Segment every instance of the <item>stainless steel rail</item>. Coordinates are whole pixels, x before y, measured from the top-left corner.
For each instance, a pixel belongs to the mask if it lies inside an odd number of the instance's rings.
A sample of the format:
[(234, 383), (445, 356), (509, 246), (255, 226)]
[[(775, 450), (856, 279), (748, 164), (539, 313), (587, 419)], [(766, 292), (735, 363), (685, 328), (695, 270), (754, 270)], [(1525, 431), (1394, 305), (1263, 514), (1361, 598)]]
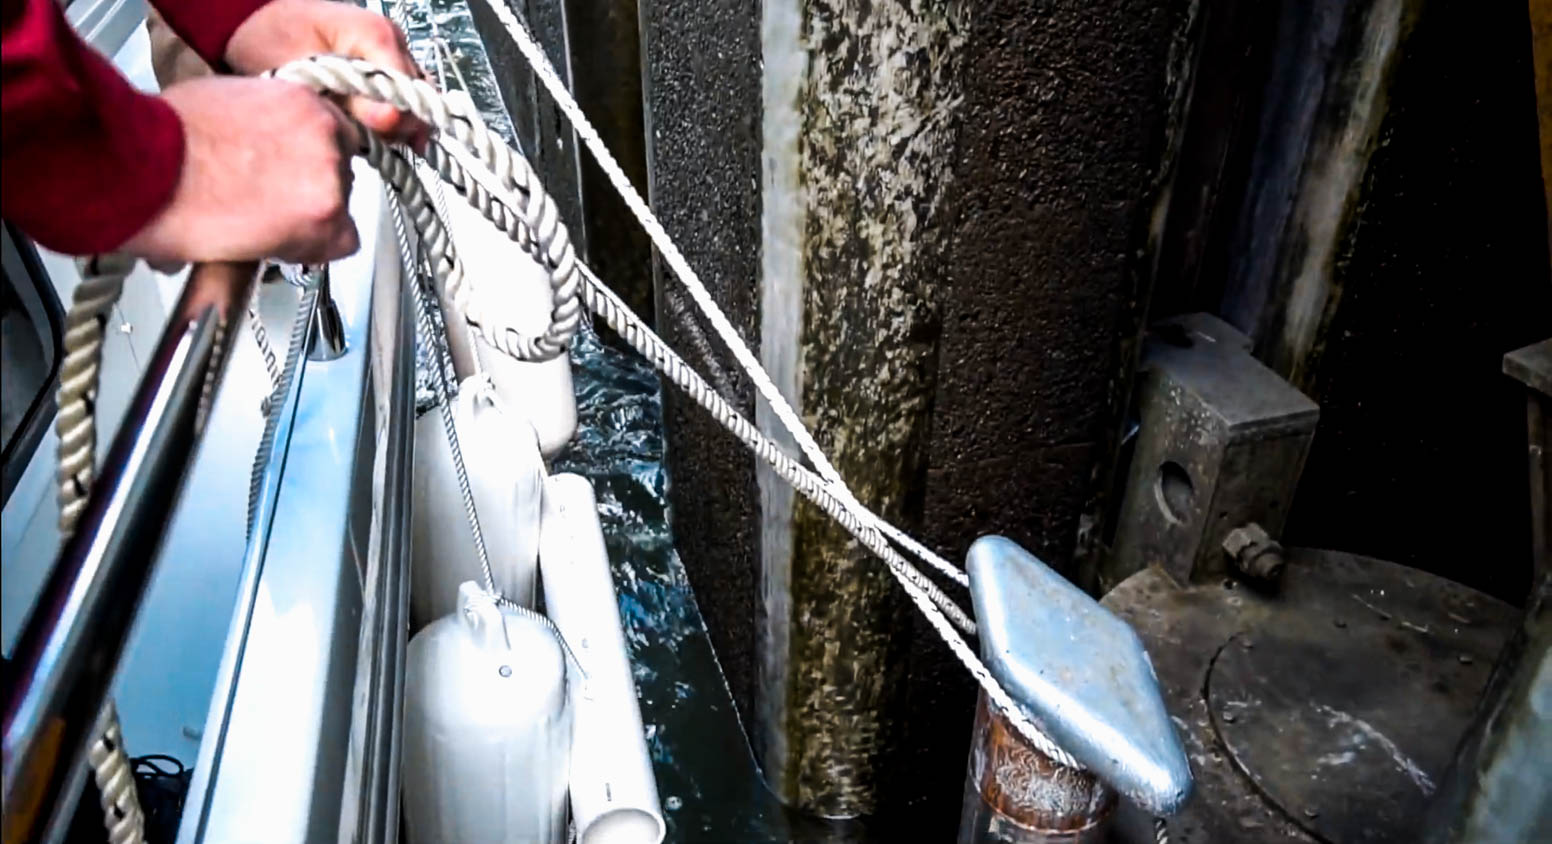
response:
[(258, 268), (255, 264), (205, 264), (194, 267), (103, 465), (75, 534), (64, 546), (21, 633), (3, 687), (3, 842), (9, 844), (35, 840), (57, 809), (65, 786), (84, 763), (85, 751), (145, 589), (153, 574), (157, 554), (225, 370), (232, 335), (251, 293)]

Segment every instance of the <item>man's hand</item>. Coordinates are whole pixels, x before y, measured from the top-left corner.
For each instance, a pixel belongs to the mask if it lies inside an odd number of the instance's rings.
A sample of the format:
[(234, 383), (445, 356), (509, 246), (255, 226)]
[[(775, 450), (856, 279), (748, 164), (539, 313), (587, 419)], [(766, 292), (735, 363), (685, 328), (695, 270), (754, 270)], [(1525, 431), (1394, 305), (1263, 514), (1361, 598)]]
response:
[(182, 118), (187, 147), (179, 182), (167, 207), (122, 247), (126, 251), (159, 262), (238, 261), (273, 257), (293, 263), (318, 263), (349, 255), (359, 247), (358, 233), (348, 212), (352, 156), (360, 141), (346, 117), (333, 104), (300, 86), (279, 80), (213, 76), (175, 85), (161, 95)]
[[(332, 0), (272, 0), (253, 13), (230, 37), (225, 58), (228, 64), (239, 73), (258, 74), (294, 60), (318, 54), (329, 54), (358, 58), (422, 79), (423, 75), (411, 56), (403, 33), (385, 17), (349, 3)], [(394, 140), (409, 142), (417, 148), (423, 147), (430, 130), (416, 119), (382, 103), (352, 97), (348, 110), (369, 128)]]

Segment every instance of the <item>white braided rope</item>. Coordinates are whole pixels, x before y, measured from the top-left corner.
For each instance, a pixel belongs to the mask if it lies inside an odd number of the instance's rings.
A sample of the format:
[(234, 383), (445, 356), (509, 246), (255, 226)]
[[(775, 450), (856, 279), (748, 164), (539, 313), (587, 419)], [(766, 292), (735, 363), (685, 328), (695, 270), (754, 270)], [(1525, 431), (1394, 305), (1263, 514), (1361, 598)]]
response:
[[(584, 267), (583, 298), (605, 321), (791, 484), (878, 555), (934, 629), (1030, 745), (1061, 764), (1079, 768), (1075, 760), (1040, 731), (1009, 696), (952, 626), (974, 631), (974, 624), (963, 611), (889, 545), (875, 526), (858, 517), (855, 500), (845, 501), (834, 487), (792, 459), (731, 406)], [(398, 193), (418, 232), (438, 278), (462, 273), (443, 226), (407, 160), (368, 135), (365, 155)], [(370, 75), (409, 87), (421, 87), (421, 111), (414, 112), (441, 130), (434, 117), (447, 111), (425, 101), (437, 93), (416, 80), (355, 61), (319, 56), (277, 70), (275, 75), (337, 93), (356, 93), (396, 104), (412, 102), (411, 96), (394, 97), (348, 78), (351, 74)], [(457, 159), (441, 148), (441, 137), (428, 148), (426, 159), (477, 210), (516, 242), (524, 243), (526, 222), (508, 204), (546, 204), (543, 188), (533, 179), (520, 197), (500, 196), (472, 176)], [(329, 65), (327, 73), (300, 73), (295, 65)], [(479, 116), (464, 114), (453, 118), (476, 123)], [(463, 138), (481, 138), (479, 130), (468, 130)], [(506, 148), (506, 158), (521, 158), (516, 152)], [(502, 156), (480, 156), (483, 161)]]
[(836, 488), (835, 494), (860, 518), (961, 586), (968, 586), (968, 577), (962, 570), (860, 504), (842, 478), (755, 357), (646, 202), (637, 191), (534, 38), (503, 0), (484, 0), (502, 23), (537, 77), (571, 123), (575, 131), (670, 268), (762, 396), (820, 476)]
[[(60, 382), (57, 392), (58, 480), (59, 525), (62, 544), (73, 536), (95, 477), (96, 449), (95, 409), (99, 385), (106, 320), (120, 297), (126, 277), (135, 267), (135, 259), (120, 255), (106, 255), (77, 261), (82, 282), (76, 287), (65, 321)], [(116, 710), (110, 698), (99, 717), (98, 733), (88, 748), (88, 759), (100, 796), (110, 844), (139, 844), (143, 841), (144, 821)]]
[[(543, 191), (526, 159), (512, 151), (464, 101), (444, 99), (432, 84), (358, 60), (325, 56), (292, 62), (272, 72), (272, 76), (307, 86), (316, 91), (367, 98), (388, 103), (423, 120), (464, 147), (506, 187), (524, 200), (510, 209), (509, 218), (497, 224), (537, 260), (550, 276), (552, 299), (550, 323), (540, 336), (529, 336), (484, 307), (482, 300), (465, 282), (462, 272), (446, 272), (441, 264), (433, 268), (451, 303), (490, 345), (517, 359), (533, 361), (549, 360), (565, 352), (582, 319), (578, 291), (580, 283), (574, 250), (553, 199)], [(369, 159), (371, 146), (383, 146), (368, 134)], [(472, 185), (452, 184), (458, 190), (474, 190)], [(406, 205), (417, 219), (420, 215), (416, 206)], [(428, 250), (447, 242), (445, 236)]]

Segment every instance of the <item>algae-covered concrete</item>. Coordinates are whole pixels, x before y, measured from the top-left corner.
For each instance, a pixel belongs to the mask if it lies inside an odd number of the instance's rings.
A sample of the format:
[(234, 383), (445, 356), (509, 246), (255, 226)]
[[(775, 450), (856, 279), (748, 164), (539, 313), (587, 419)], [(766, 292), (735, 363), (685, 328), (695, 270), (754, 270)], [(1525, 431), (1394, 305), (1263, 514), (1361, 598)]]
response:
[[(1140, 238), (1146, 231), (1170, 103), (1169, 60), (1187, 17), (1189, 0), (942, 3), (843, 4), (829, 0), (645, 0), (641, 18), (653, 206), (861, 498), (956, 559), (980, 532), (1005, 532), (1060, 566), (1067, 562), (1122, 361), (1120, 324), (1134, 303)], [(734, 695), (773, 789), (790, 803), (820, 815), (887, 815), (880, 829), (940, 840), (953, 833), (975, 699), (962, 668), (921, 628), (885, 571), (812, 511), (757, 475), (749, 456), (669, 389), (667, 418), (676, 539)], [(752, 413), (751, 391), (668, 280), (659, 276), (659, 325), (692, 362)]]
[[(822, 0), (766, 0), (763, 26), (765, 175), (761, 354), (859, 499), (893, 521), (919, 525), (926, 438), (935, 379), (939, 286), (947, 273), (949, 223), (944, 199), (954, 173), (942, 164), (954, 154), (965, 12), (958, 3), (912, 2), (853, 6)], [(762, 477), (762, 591), (766, 613), (761, 630), (756, 744), (769, 784), (789, 804), (823, 816), (854, 817), (875, 812), (882, 770), (898, 737), (908, 614), (903, 595), (885, 569), (816, 507), (793, 501), (779, 481)]]

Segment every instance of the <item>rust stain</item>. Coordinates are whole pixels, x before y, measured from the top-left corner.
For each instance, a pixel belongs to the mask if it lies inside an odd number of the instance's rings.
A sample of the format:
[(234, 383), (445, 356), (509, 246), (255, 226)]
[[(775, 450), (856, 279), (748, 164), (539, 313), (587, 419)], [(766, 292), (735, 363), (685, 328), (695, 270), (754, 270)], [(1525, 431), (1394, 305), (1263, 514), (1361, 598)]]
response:
[(1061, 766), (1026, 744), (1003, 716), (990, 712), (984, 692), (978, 700), (972, 749), (971, 774), (988, 806), (1007, 819), (1029, 830), (1044, 832), (1077, 832), (1097, 827), (1109, 817), (1116, 804), (1116, 794), (1090, 773)]

